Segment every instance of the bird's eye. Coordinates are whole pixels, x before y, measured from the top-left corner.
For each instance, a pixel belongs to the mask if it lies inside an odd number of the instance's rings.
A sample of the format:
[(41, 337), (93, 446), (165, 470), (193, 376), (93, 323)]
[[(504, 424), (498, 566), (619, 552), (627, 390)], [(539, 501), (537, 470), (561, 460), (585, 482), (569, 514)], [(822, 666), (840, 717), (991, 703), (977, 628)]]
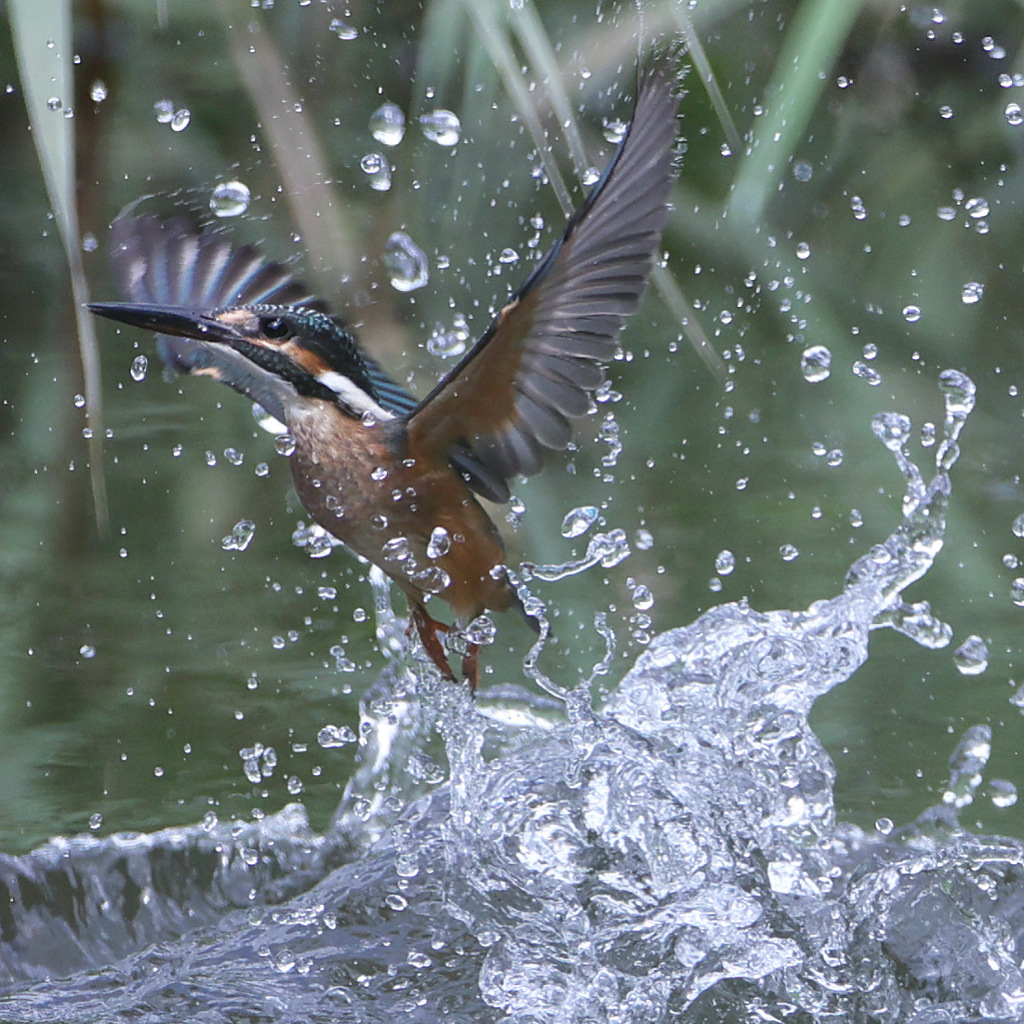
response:
[(260, 329), (262, 334), (267, 338), (273, 340), (284, 340), (291, 336), (292, 331), (287, 321), (279, 317), (267, 317), (260, 320)]

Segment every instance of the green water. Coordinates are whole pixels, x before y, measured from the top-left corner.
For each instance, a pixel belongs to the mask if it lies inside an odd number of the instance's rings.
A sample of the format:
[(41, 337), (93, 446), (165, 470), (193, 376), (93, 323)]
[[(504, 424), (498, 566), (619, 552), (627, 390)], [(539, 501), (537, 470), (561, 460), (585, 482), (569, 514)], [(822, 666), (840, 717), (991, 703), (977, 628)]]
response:
[[(527, 507), (509, 541), (514, 559), (556, 563), (581, 555), (587, 541), (562, 538), (561, 518), (575, 506), (598, 506), (602, 529), (625, 529), (633, 554), (619, 565), (536, 587), (552, 609), (557, 640), (540, 667), (564, 682), (589, 673), (604, 651), (593, 617), (603, 611), (620, 639), (607, 686), (639, 655), (636, 614), (649, 613), (654, 631), (685, 623), (715, 603), (747, 597), (756, 608), (798, 607), (839, 592), (846, 568), (898, 522), (902, 480), (869, 426), (875, 412), (896, 409), (920, 425), (943, 415), (936, 377), (948, 365), (966, 370), (978, 384), (980, 402), (963, 435), (946, 549), (913, 594), (954, 626), (952, 647), (931, 652), (887, 631), (877, 634), (870, 663), (816, 709), (817, 729), (837, 761), (839, 813), (867, 827), (881, 815), (903, 822), (937, 799), (956, 739), (966, 726), (988, 721), (995, 732), (990, 777), (1024, 780), (1024, 721), (1010, 699), (1021, 680), (1021, 610), (1008, 596), (1024, 546), (1010, 526), (1024, 508), (1021, 480), (1021, 131), (1005, 108), (1024, 99), (1012, 79), (1024, 18), (1015, 7), (957, 5), (937, 24), (917, 13), (878, 23), (868, 10), (846, 38), (800, 138), (779, 153), (784, 169), (756, 217), (731, 198), (743, 170), (693, 73), (680, 127), (688, 142), (666, 244), (668, 266), (729, 373), (726, 387), (694, 352), (676, 314), (653, 292), (623, 337), (629, 357), (610, 369), (616, 400), (583, 425), (576, 450), (515, 491)], [(300, 798), (322, 828), (352, 766), (353, 746), (323, 749), (316, 738), (326, 724), (358, 728), (357, 699), (383, 668), (364, 569), (342, 551), (314, 561), (290, 542), (301, 513), (285, 464), (240, 397), (205, 380), (163, 381), (149, 337), (100, 324), (109, 531), (98, 530), (89, 480), (81, 375), (67, 274), (27, 124), (5, 22), (0, 58), (7, 90), (0, 99), (0, 503), (0, 849), (17, 853), (56, 833), (126, 830), (273, 811)], [(270, 10), (186, 3), (125, 3), (78, 12), (75, 116), (82, 226), (98, 243), (83, 254), (94, 299), (115, 299), (105, 260), (106, 225), (127, 202), (158, 192), (172, 205), (204, 206), (217, 182), (239, 177), (253, 190), (252, 206), (223, 226), (278, 258), (295, 257), (317, 287), (356, 323), (373, 355), (422, 394), (447, 364), (424, 348), (431, 331), (462, 313), (476, 335), (528, 266), (531, 238), (543, 248), (564, 221), (553, 195), (534, 174), (539, 158), (470, 25), (461, 23), (449, 51), (437, 43), (457, 8), (442, 3), (351, 10), (356, 39), (340, 39), (329, 6), (279, 2)], [(529, 4), (563, 65), (590, 159), (599, 166), (612, 150), (599, 133), (601, 117), (627, 117), (633, 70), (627, 10), (595, 19), (593, 4)], [(794, 4), (708, 5), (694, 21), (740, 133), (757, 129), (773, 99), (765, 87), (795, 29)], [(244, 82), (245, 46), (255, 19), (275, 45), (331, 175), (324, 191), (296, 191), (281, 152)], [(440, 106), (460, 114), (463, 140), (453, 149), (427, 141), (412, 122), (400, 147), (384, 148), (368, 132), (369, 115), (387, 98), (414, 116)], [(391, 289), (379, 257), (388, 234), (406, 230), (430, 255), (430, 284), (407, 295)], [(482, 685), (519, 680), (530, 632), (505, 618)], [(311, 257), (291, 235), (327, 196), (337, 227)], [(972, 633), (989, 642), (990, 668), (973, 678), (957, 671), (951, 652)], [(982, 799), (963, 820), (1020, 836), (1024, 819)], [(240, 749), (271, 746), (278, 763), (259, 785), (245, 778)], [(395, 167), (390, 191), (372, 190), (359, 158), (381, 150)], [(801, 372), (801, 351), (814, 344), (831, 349), (831, 376), (813, 384)], [(192, 115), (182, 132), (158, 122), (153, 104), (166, 98)], [(257, 524), (246, 551), (224, 550), (222, 540), (242, 518)], [(624, 449), (614, 461), (599, 428), (612, 411)], [(723, 549), (735, 553), (735, 571), (719, 576), (714, 561)], [(141, 351), (151, 358), (144, 380), (133, 380), (132, 361)], [(652, 608), (633, 607), (637, 584), (651, 589)], [(567, 172), (562, 134), (553, 128), (549, 140)], [(518, 267), (497, 260), (506, 245), (520, 252)], [(963, 301), (966, 283), (983, 285), (980, 301)], [(927, 473), (935, 448), (911, 450)], [(107, 87), (102, 102), (88, 96), (97, 79)], [(337, 670), (339, 644), (355, 670)]]

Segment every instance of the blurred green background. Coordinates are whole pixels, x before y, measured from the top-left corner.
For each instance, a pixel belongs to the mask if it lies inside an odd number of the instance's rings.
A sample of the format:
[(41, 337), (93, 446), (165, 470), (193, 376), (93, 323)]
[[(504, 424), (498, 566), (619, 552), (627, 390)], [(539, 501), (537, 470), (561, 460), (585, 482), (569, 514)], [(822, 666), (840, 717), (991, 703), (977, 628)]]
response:
[[(557, 639), (540, 666), (563, 683), (588, 675), (604, 650), (593, 616), (605, 611), (619, 641), (607, 687), (642, 651), (645, 613), (656, 631), (684, 624), (715, 603), (747, 597), (755, 608), (798, 607), (839, 592), (847, 566), (897, 525), (903, 479), (869, 427), (874, 413), (890, 409), (942, 424), (937, 374), (948, 366), (966, 370), (978, 384), (979, 404), (963, 436), (945, 551), (908, 597), (928, 600), (955, 631), (951, 647), (932, 652), (886, 630), (875, 634), (870, 663), (815, 708), (815, 725), (838, 764), (838, 813), (868, 828), (880, 815), (904, 822), (938, 799), (959, 733), (982, 721), (995, 730), (990, 776), (1024, 780), (1024, 719), (1010, 700), (1021, 681), (1022, 610), (1009, 597), (1024, 545), (1011, 526), (1022, 511), (1022, 291), (1024, 94), (1019, 3), (916, 5), (842, 0), (617, 4), (563, 0), (395, 2), (120, 0), (22, 4), (19, 15), (45, 39), (34, 59), (16, 63), (11, 0), (0, 21), (0, 134), (0, 746), (0, 850), (18, 853), (59, 832), (127, 830), (269, 812), (298, 797), (322, 829), (351, 770), (354, 745), (323, 749), (316, 738), (325, 724), (358, 728), (358, 699), (386, 665), (373, 636), (373, 598), (362, 569), (343, 551), (312, 561), (290, 541), (301, 512), (285, 465), (241, 398), (204, 380), (163, 381), (148, 336), (97, 325), (103, 404), (88, 423), (69, 272), (25, 108), (32, 87), (55, 102), (35, 128), (73, 140), (82, 263), (92, 298), (115, 299), (105, 255), (108, 222), (140, 195), (202, 211), (218, 183), (239, 179), (252, 190), (251, 206), (224, 226), (295, 266), (357, 325), (372, 354), (422, 394), (448, 363), (426, 348), (431, 334), (464, 319), (474, 337), (565, 221), (530, 128), (535, 118), (577, 200), (581, 194), (562, 121), (547, 105), (560, 91), (593, 168), (608, 159), (611, 121), (629, 117), (639, 37), (691, 41), (681, 126), (686, 148), (665, 245), (668, 273), (693, 311), (654, 288), (623, 338), (629, 356), (612, 368), (613, 398), (582, 427), (578, 449), (515, 491), (526, 507), (510, 539), (514, 559), (557, 563), (582, 554), (587, 538), (564, 539), (560, 521), (576, 505), (600, 508), (602, 529), (625, 529), (633, 552), (624, 562), (535, 588), (551, 605)], [(404, 230), (429, 256), (430, 283), (408, 294), (391, 288), (381, 254), (390, 233)], [(504, 618), (482, 687), (521, 679), (529, 631)], [(964, 824), (1024, 836), (1021, 808), (997, 809), (983, 798), (965, 813)], [(370, 116), (385, 100), (399, 105), (409, 122), (401, 144), (386, 148), (370, 134)], [(462, 137), (454, 147), (427, 140), (416, 119), (440, 107), (458, 114)], [(101, 438), (110, 527), (98, 527), (86, 428)], [(958, 673), (952, 651), (973, 633), (989, 643), (990, 667), (977, 677)], [(240, 749), (272, 747), (278, 764), (259, 785), (246, 780)], [(831, 350), (830, 377), (814, 384), (801, 371), (801, 352), (815, 344)], [(391, 188), (375, 190), (360, 161), (376, 151), (392, 166)], [(49, 95), (50, 61), (70, 60), (74, 93)], [(244, 518), (257, 526), (246, 550), (225, 550), (221, 540)], [(68, 39), (45, 46), (54, 12), (68, 16)], [(623, 448), (614, 460), (601, 424), (612, 412)], [(936, 449), (915, 445), (911, 454), (927, 473)], [(736, 571), (720, 576), (715, 555), (733, 551)], [(130, 372), (140, 351), (151, 358), (144, 380)], [(180, 114), (174, 126), (157, 118), (162, 100)]]

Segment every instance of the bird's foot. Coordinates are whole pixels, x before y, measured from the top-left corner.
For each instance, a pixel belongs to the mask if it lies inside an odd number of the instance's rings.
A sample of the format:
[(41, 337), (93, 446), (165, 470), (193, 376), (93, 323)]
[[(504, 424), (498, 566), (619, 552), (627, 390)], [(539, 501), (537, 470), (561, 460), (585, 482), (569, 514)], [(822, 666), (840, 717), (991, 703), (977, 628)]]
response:
[(445, 624), (434, 620), (421, 605), (412, 605), (410, 624), (407, 633), (411, 634), (414, 625), (425, 650), (431, 660), (446, 678), (453, 682), (458, 682), (447, 659), (444, 649), (438, 636), (438, 632), (447, 633), (450, 628)]
[[(422, 606), (414, 605), (411, 612), (411, 619), (407, 633), (411, 635), (414, 625), (429, 658), (446, 678), (454, 683), (458, 681), (450, 665), (444, 648), (438, 636), (439, 633), (448, 633), (450, 628), (447, 624), (434, 620)], [(469, 686), (471, 694), (475, 695), (479, 678), (479, 644), (467, 643), (461, 666), (463, 677)]]

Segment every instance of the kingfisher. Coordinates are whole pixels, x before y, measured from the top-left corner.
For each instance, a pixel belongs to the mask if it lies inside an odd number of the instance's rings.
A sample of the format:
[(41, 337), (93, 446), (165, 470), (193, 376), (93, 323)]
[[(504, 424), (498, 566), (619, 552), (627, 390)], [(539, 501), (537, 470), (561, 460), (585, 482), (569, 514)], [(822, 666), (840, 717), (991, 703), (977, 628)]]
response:
[[(524, 608), (506, 570), (505, 544), (479, 498), (507, 503), (511, 479), (539, 472), (545, 449), (564, 450), (604, 379), (603, 364), (614, 358), (624, 320), (638, 307), (659, 248), (675, 171), (677, 96), (674, 76), (655, 66), (640, 76), (631, 122), (606, 169), (551, 246), (471, 348), (420, 401), (397, 383), (363, 350), (349, 326), (281, 264), (267, 260), (254, 245), (235, 247), (221, 231), (198, 228), (185, 216), (122, 215), (110, 228), (113, 277), (127, 302), (88, 304), (92, 313), (156, 333), (160, 358), (174, 370), (223, 382), (250, 399), (288, 431), (292, 475), (300, 501), (316, 523), (391, 578), (407, 597), (411, 621), (429, 658), (448, 679), (456, 680), (439, 635), (450, 629), (427, 611), (433, 597), (446, 601), (461, 626), (486, 612)], [(479, 671), (479, 644), (467, 642), (462, 659), (462, 675), (475, 693)]]

